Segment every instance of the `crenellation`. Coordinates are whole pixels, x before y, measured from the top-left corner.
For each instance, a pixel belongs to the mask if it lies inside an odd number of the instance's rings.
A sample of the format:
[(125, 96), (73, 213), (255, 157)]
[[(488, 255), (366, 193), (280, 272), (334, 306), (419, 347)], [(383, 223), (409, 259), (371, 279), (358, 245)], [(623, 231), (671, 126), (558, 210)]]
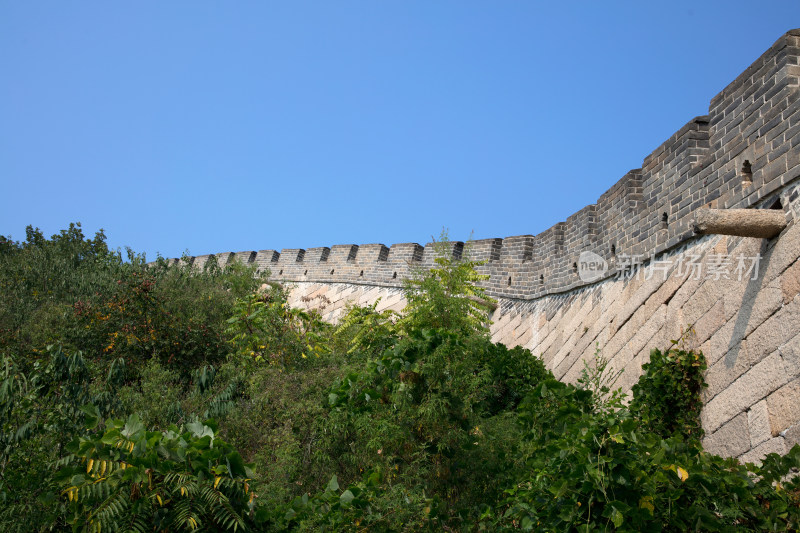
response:
[(304, 263), (308, 263), (312, 265), (315, 263), (323, 262), (327, 262), (331, 249), (328, 247), (315, 247), (306, 249), (302, 260)]
[(307, 265), (304, 264), (305, 249), (282, 249), (277, 258), (277, 261), (270, 270), (273, 277), (285, 281), (293, 281), (301, 279), (307, 275)]
[(226, 252), (222, 253), (216, 254), (217, 265), (221, 268), (225, 268), (229, 263), (234, 255), (234, 252)]
[(590, 204), (568, 218), (565, 224), (565, 232), (564, 237), (566, 249), (570, 251), (587, 249), (585, 245), (593, 245), (597, 237), (597, 218), (596, 214), (597, 208), (596, 204)]
[(359, 246), (354, 244), (348, 244), (344, 245), (335, 245), (331, 247), (330, 261), (338, 264), (342, 263), (355, 262), (358, 252)]
[[(695, 236), (690, 223), (697, 208), (769, 208), (779, 195), (790, 223), (800, 214), (800, 81), (800, 30), (791, 30), (710, 101), (707, 114), (693, 117), (643, 159), (641, 168), (631, 169), (591, 204), (540, 233), (443, 244), (454, 258), (468, 250), (470, 259), (486, 262), (477, 269), (489, 278), (482, 283), (490, 297), (499, 299), (492, 331), (493, 338), (536, 349), (559, 375), (569, 378), (581, 369), (584, 358), (591, 357), (596, 341), (620, 350), (616, 363), (626, 368), (626, 383), (635, 378), (649, 342), (673, 338), (688, 317), (697, 318), (702, 337), (734, 359), (738, 351), (726, 345), (719, 332), (732, 333), (738, 326), (731, 317), (747, 304), (730, 297), (725, 300), (710, 287), (698, 293), (694, 281), (664, 282), (660, 287), (642, 285), (640, 279), (622, 280), (620, 273), (626, 262), (676, 256), (694, 250), (705, 255), (708, 240)], [(240, 252), (234, 256), (243, 263), (255, 263), (260, 271), (269, 269), (272, 278), (337, 296), (336, 304), (325, 311), (327, 319), (336, 320), (347, 297), (370, 303), (383, 296), (382, 308), (403, 309), (402, 285), (416, 267), (433, 267), (433, 244), (401, 243), (388, 246), (378, 243), (333, 245), (328, 247)], [(599, 279), (583, 281), (577, 267), (582, 252), (595, 252), (608, 266)], [(194, 257), (195, 268), (214, 260), (224, 267), (233, 256), (229, 253)], [(754, 323), (771, 310), (766, 307), (746, 316)], [(727, 415), (707, 427), (729, 424)], [(652, 289), (651, 300), (634, 301)], [(733, 370), (715, 364), (730, 375)], [(721, 326), (723, 310), (728, 323)], [(754, 298), (752, 305), (766, 305)], [(730, 414), (738, 417), (738, 405)], [(736, 444), (734, 450), (750, 450)], [(716, 387), (727, 387), (721, 380)]]
[(552, 227), (553, 235), (553, 253), (556, 255), (563, 255), (565, 246), (565, 240), (566, 222), (558, 222)]
[(484, 261), (488, 263), (499, 261), (502, 247), (503, 239), (499, 238), (492, 239), (485, 239), (468, 242), (469, 257), (471, 260), (478, 261)]
[(203, 255), (194, 257), (193, 266), (201, 271), (209, 262), (214, 255), (211, 254), (207, 255)]
[(644, 203), (645, 196), (642, 188), (641, 169), (634, 169), (625, 174), (622, 178), (604, 193), (600, 197), (596, 203), (595, 214), (597, 220), (598, 238), (598, 249), (590, 250), (603, 256), (613, 246), (618, 253), (630, 253), (626, 231), (630, 231), (630, 218), (636, 215), (639, 205)]
[(431, 268), (435, 267), (435, 258), (437, 257), (437, 253), (444, 253), (446, 257), (457, 260), (461, 259), (464, 247), (464, 243), (460, 241), (450, 241), (438, 243), (430, 242), (425, 245), (423, 252), (420, 266), (423, 268)]
[(234, 260), (246, 265), (254, 262), (257, 254), (257, 252), (253, 251), (241, 251), (234, 254)]
[(513, 237), (508, 237), (500, 241), (498, 250), (496, 241), (488, 243), (489, 253), (494, 255), (496, 259), (488, 263), (479, 269), (479, 273), (490, 276), (489, 280), (482, 284), (493, 294), (512, 294), (520, 285), (520, 277), (519, 272), (522, 264), (529, 259), (532, 252), (532, 234)]
[(399, 265), (409, 263), (418, 262), (422, 260), (423, 252), (423, 247), (416, 243), (399, 243), (391, 245), (389, 252), (388, 261), (394, 264)]
[(367, 264), (373, 262), (383, 262), (387, 261), (389, 253), (389, 248), (383, 244), (364, 244), (359, 247), (357, 257), (356, 259), (359, 264)]
[[(269, 269), (270, 271), (273, 269), (273, 265), (279, 261), (280, 253), (274, 250), (261, 250), (258, 251), (254, 260), (259, 271), (263, 271)], [(272, 273), (276, 275), (276, 272)]]

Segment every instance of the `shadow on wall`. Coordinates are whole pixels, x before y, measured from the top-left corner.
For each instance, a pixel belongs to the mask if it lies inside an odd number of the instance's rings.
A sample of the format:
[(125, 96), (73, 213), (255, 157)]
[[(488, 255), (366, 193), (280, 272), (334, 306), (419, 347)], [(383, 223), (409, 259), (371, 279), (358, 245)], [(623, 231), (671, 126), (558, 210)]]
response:
[(759, 266), (759, 276), (755, 279), (750, 279), (744, 292), (728, 346), (724, 360), (725, 364), (728, 368), (732, 368), (736, 365), (742, 346), (742, 341), (746, 335), (746, 329), (751, 320), (751, 316), (756, 302), (757, 295), (761, 289), (765, 281), (766, 272), (770, 262), (771, 254), (774, 247), (768, 251), (769, 241), (763, 239), (760, 245), (759, 252), (761, 259)]

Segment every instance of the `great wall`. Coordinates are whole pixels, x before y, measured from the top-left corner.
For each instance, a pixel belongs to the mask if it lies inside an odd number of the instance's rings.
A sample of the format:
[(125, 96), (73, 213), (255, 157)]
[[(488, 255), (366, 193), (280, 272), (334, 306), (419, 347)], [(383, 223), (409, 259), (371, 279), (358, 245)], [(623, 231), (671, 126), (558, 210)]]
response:
[[(625, 369), (618, 385), (628, 392), (639, 376), (652, 348), (668, 348), (671, 340), (684, 336), (687, 344), (704, 352), (709, 364), (702, 421), (706, 432), (704, 444), (709, 451), (750, 461), (772, 452), (782, 453), (800, 440), (800, 251), (800, 105), (800, 30), (789, 31), (710, 102), (708, 114), (694, 118), (645, 158), (641, 169), (632, 169), (595, 202), (540, 234), (481, 240), (468, 244), (470, 257), (485, 262), (480, 271), (488, 276), (487, 293), (499, 301), (490, 325), (493, 340), (511, 346), (522, 345), (541, 358), (560, 380), (574, 381), (598, 345), (614, 369)], [(370, 304), (380, 298), (378, 309), (403, 310), (402, 284), (413, 268), (433, 265), (433, 244), (401, 243), (388, 247), (382, 244), (345, 245), (317, 248), (234, 252), (183, 258), (200, 268), (212, 257), (222, 266), (236, 259), (270, 271), (272, 279), (290, 284), (293, 305), (319, 308), (327, 320), (336, 321), (347, 303)], [(699, 209), (777, 209), (785, 218), (785, 229), (770, 239), (729, 234), (697, 234), (692, 228)], [(460, 258), (466, 244), (448, 242), (449, 252)], [(693, 333), (684, 335), (688, 325), (693, 325)]]

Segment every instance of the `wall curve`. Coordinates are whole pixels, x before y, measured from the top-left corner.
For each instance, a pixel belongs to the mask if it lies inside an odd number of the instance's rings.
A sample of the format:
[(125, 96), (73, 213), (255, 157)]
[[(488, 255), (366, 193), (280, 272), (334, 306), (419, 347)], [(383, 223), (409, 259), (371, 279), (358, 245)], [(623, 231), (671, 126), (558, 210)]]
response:
[[(686, 341), (705, 353), (709, 362), (703, 419), (708, 450), (753, 461), (772, 451), (781, 453), (800, 440), (800, 248), (800, 114), (800, 30), (790, 30), (710, 102), (708, 114), (694, 118), (645, 158), (641, 168), (629, 171), (595, 202), (540, 234), (478, 240), (466, 247), (471, 258), (486, 262), (479, 270), (490, 277), (484, 287), (498, 302), (491, 330), (494, 341), (530, 348), (561, 379), (573, 382), (598, 345), (616, 368), (624, 369), (620, 384), (627, 391), (637, 379), (652, 347), (666, 348), (691, 323), (695, 331)], [(379, 308), (403, 309), (402, 282), (413, 268), (433, 266), (433, 244), (402, 243), (389, 246), (377, 244), (347, 244), (316, 248), (228, 252), (181, 259), (201, 268), (213, 257), (222, 267), (232, 261), (256, 264), (260, 270), (269, 269), (271, 279), (292, 284), (291, 301), (296, 305), (321, 309), (326, 319), (336, 322), (347, 302), (369, 305), (381, 297)], [(693, 234), (691, 224), (695, 210), (702, 208), (782, 209), (789, 226), (778, 236), (770, 239)], [(449, 253), (458, 259), (465, 251), (465, 243), (452, 242)], [(587, 277), (588, 251), (600, 266)], [(758, 258), (757, 269), (744, 272)]]

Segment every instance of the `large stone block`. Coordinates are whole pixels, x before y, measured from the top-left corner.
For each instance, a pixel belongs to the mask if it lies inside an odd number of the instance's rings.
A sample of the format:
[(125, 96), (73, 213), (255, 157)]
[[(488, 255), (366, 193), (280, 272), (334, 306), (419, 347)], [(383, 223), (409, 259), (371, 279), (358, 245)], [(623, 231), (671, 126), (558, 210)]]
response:
[(790, 449), (796, 445), (800, 445), (800, 423), (791, 427), (784, 431), (782, 436), (784, 437), (787, 450)]
[(739, 413), (743, 412), (775, 390), (784, 385), (788, 380), (781, 356), (776, 351), (735, 381), (727, 388), (711, 400), (704, 408), (701, 417), (705, 431), (712, 432)]
[(783, 232), (776, 240), (765, 256), (762, 267), (764, 272), (763, 279), (768, 282), (775, 278), (782, 273), (800, 257), (800, 225), (795, 224)]
[(780, 282), (784, 303), (790, 303), (800, 292), (800, 262), (794, 262), (780, 277)]
[(762, 286), (756, 281), (747, 282), (747, 288), (743, 291), (738, 290), (723, 292), (726, 319), (732, 320), (741, 326), (739, 330), (744, 336), (748, 335), (757, 327), (775, 313), (784, 303), (783, 292), (778, 281), (774, 281), (766, 286)]
[(785, 367), (791, 378), (794, 378), (800, 376), (800, 332), (799, 334), (791, 339), (791, 340), (779, 347), (779, 352), (783, 358)]
[(707, 340), (726, 323), (723, 299), (719, 299), (707, 312), (694, 322), (694, 329), (697, 343), (702, 343)]
[[(713, 281), (709, 280), (701, 284), (695, 292), (683, 305), (683, 310), (685, 319), (690, 324), (694, 324), (702, 319), (705, 315), (709, 313), (720, 300), (722, 296), (717, 286), (715, 286)], [(721, 307), (718, 311), (722, 311)]]
[(748, 352), (753, 362), (757, 362), (765, 356), (788, 342), (800, 332), (800, 296), (779, 310), (747, 337), (749, 347)]
[(800, 423), (800, 380), (796, 380), (785, 385), (768, 396), (766, 400), (769, 418), (770, 431), (772, 436), (777, 436), (786, 429), (796, 424)]
[[(717, 362), (711, 365), (706, 372), (705, 377), (708, 386), (703, 393), (704, 402), (708, 402), (728, 387), (732, 383), (751, 368), (750, 359), (747, 354), (747, 342), (743, 341), (728, 349), (727, 354), (731, 356), (734, 363), (731, 367), (724, 358), (717, 359)], [(701, 347), (701, 351), (707, 356), (707, 350)]]
[(751, 449), (751, 441), (749, 433), (748, 422), (746, 413), (742, 413), (722, 426), (716, 431), (706, 436), (703, 441), (703, 447), (707, 452), (727, 457), (737, 457)]
[(739, 457), (740, 462), (745, 463), (752, 463), (760, 465), (762, 460), (767, 454), (774, 453), (781, 455), (785, 454), (786, 452), (785, 442), (783, 437), (775, 437), (761, 444), (755, 448), (747, 452)]
[(747, 414), (749, 431), (751, 442), (751, 447), (754, 448), (773, 437), (770, 426), (770, 414), (766, 400), (762, 400), (750, 408)]

